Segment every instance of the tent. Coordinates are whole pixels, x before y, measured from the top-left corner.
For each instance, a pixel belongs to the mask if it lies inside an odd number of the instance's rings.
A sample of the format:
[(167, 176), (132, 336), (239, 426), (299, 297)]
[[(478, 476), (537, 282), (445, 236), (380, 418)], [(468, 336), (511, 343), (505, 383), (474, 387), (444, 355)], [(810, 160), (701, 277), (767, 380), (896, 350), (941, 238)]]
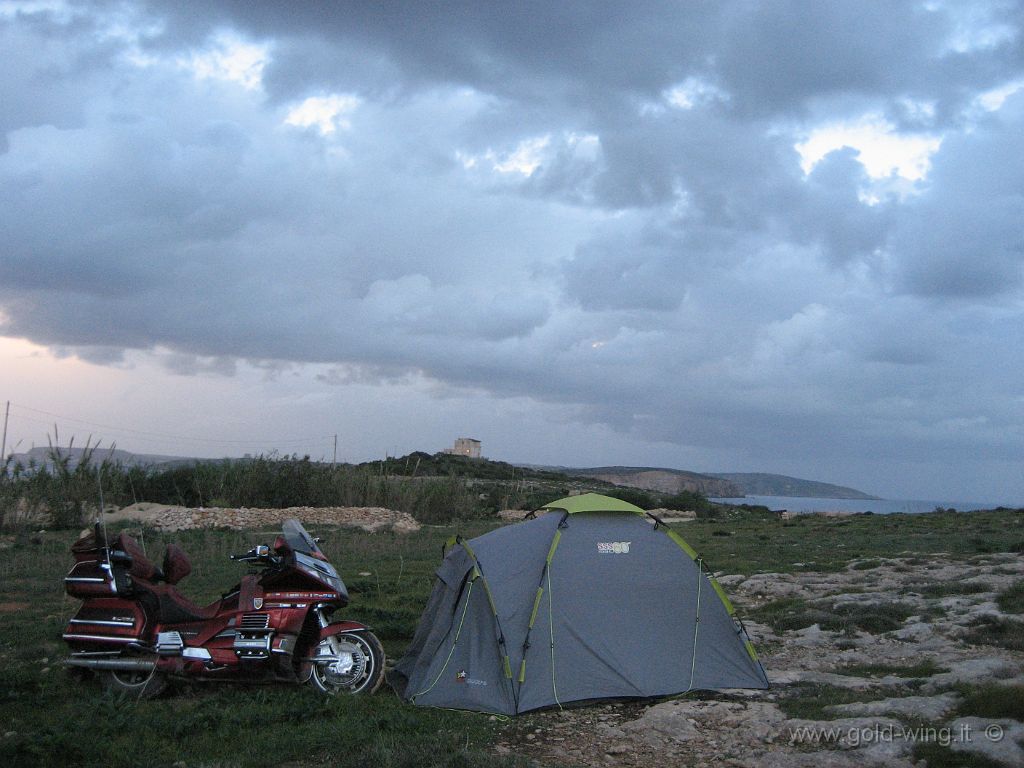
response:
[(392, 681), (402, 697), (414, 704), (510, 714), (590, 699), (660, 697), (699, 689), (768, 688), (767, 678), (733, 607), (696, 552), (677, 533), (636, 506), (603, 495), (587, 494), (564, 498), (544, 506), (547, 513), (467, 541), (458, 537), (450, 540), (431, 595), (408, 650), (393, 670)]

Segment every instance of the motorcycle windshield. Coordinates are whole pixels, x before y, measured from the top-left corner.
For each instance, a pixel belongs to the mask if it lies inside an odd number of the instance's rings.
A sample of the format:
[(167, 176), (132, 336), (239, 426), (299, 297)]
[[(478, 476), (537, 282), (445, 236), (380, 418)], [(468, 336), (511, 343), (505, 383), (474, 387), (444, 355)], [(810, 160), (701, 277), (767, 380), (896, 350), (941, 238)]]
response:
[(293, 551), (314, 555), (324, 556), (322, 552), (319, 548), (314, 540), (298, 520), (294, 519), (288, 519), (282, 525), (282, 533), (289, 546)]
[(314, 540), (298, 520), (290, 519), (282, 523), (282, 533), (287, 543), (295, 555), (295, 564), (297, 568), (328, 586), (340, 594), (347, 603), (348, 595), (346, 588), (337, 571), (324, 555)]

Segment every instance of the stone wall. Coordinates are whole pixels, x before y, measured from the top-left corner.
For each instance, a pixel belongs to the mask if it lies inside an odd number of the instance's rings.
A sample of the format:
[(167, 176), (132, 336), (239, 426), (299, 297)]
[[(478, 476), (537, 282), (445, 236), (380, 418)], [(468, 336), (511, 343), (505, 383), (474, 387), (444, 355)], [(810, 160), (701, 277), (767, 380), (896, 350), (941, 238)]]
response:
[(372, 532), (392, 530), (398, 533), (407, 533), (419, 530), (421, 525), (408, 513), (377, 507), (297, 507), (268, 509), (254, 508), (190, 508), (142, 503), (130, 505), (106, 518), (111, 522), (121, 519), (141, 522), (158, 530), (171, 531), (201, 528), (218, 528), (245, 529), (264, 528), (277, 529), (285, 519), (294, 518), (306, 525), (335, 525), (355, 527)]

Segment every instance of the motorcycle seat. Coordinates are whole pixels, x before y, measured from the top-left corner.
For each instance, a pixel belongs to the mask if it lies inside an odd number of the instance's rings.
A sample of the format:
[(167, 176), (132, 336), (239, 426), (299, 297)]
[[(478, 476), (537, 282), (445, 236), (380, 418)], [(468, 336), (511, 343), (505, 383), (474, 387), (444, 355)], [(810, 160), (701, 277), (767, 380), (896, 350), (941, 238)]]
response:
[(171, 584), (155, 584), (147, 583), (139, 586), (152, 597), (147, 601), (156, 615), (156, 620), (162, 624), (175, 624), (202, 621), (212, 618), (218, 612), (220, 605), (219, 600), (205, 607), (197, 605), (181, 593)]

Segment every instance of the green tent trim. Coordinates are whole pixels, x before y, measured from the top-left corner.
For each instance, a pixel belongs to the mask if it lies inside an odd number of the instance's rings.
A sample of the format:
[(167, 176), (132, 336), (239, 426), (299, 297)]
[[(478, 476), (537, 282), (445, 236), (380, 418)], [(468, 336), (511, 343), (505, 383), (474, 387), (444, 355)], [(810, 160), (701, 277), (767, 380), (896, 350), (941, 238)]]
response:
[(572, 514), (591, 512), (626, 512), (646, 517), (646, 512), (639, 507), (619, 499), (595, 493), (587, 493), (579, 495), (566, 497), (549, 503), (543, 506), (540, 510), (562, 511)]

